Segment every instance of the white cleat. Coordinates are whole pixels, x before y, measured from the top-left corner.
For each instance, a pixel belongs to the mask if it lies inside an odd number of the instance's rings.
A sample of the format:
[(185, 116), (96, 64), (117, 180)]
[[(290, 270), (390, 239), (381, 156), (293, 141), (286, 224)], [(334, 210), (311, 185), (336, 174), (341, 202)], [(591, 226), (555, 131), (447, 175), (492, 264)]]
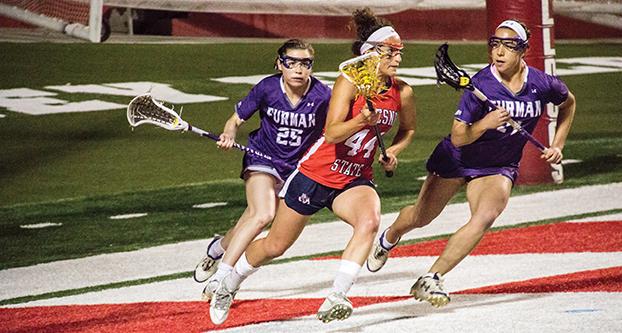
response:
[(450, 301), (449, 294), (443, 290), (443, 281), (442, 276), (438, 273), (428, 273), (418, 279), (412, 287), (410, 292), (417, 301), (427, 301), (433, 306), (438, 308), (447, 305)]
[(371, 272), (376, 272), (380, 270), (384, 266), (388, 259), (390, 250), (385, 249), (378, 240), (375, 241), (366, 263), (367, 269)]
[[(207, 254), (202, 257), (201, 261), (197, 264), (195, 268), (193, 277), (196, 282), (201, 283), (206, 281), (217, 271), (218, 265), (222, 257), (222, 255), (216, 258), (212, 258)], [(208, 253), (209, 249), (215, 241), (221, 238), (221, 236), (216, 236), (210, 243), (208, 247)]]
[(317, 318), (321, 321), (325, 323), (335, 320), (343, 320), (348, 318), (352, 314), (353, 308), (351, 303), (343, 293), (333, 292), (327, 297), (319, 309), (317, 314)]
[(220, 283), (220, 281), (215, 279), (210, 279), (203, 290), (202, 295), (202, 299), (207, 301), (211, 300), (212, 297), (218, 287)]
[(225, 284), (223, 279), (219, 284), (213, 294), (212, 299), (210, 303), (210, 318), (212, 322), (216, 325), (220, 325), (227, 319), (231, 305), (237, 292), (237, 290), (232, 291), (228, 290)]

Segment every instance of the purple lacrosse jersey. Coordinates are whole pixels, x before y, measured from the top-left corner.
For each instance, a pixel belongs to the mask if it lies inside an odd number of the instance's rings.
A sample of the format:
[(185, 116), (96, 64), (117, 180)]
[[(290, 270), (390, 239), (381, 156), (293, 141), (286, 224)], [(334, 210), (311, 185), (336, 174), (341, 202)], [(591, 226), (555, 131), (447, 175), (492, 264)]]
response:
[[(428, 162), (428, 170), (447, 178), (456, 177), (475, 177), (493, 174), (503, 174), (515, 181), (523, 148), (528, 140), (506, 123), (506, 126), (491, 130), (487, 130), (482, 136), (472, 143), (458, 148), (452, 145), (449, 136), (443, 139), (436, 148)], [(568, 96), (567, 86), (559, 79), (532, 67), (526, 66), (525, 83), (522, 89), (516, 94), (503, 85), (494, 65), (490, 65), (477, 73), (472, 79), (474, 85), (486, 95), (491, 102), (506, 109), (514, 120), (521, 124), (523, 128), (532, 133), (548, 102), (558, 105), (565, 101)], [(480, 101), (470, 90), (465, 90), (455, 114), (455, 119), (470, 125), (483, 118), (487, 113), (492, 111), (485, 102)]]
[(246, 97), (236, 104), (237, 115), (243, 120), (247, 120), (252, 117), (255, 112), (259, 111), (260, 117), (260, 127), (250, 133), (247, 146), (272, 156), (274, 162), (249, 154), (244, 155), (243, 169), (250, 165), (262, 165), (275, 168), (282, 180), (285, 180), (296, 167), (299, 159), (314, 142), (321, 137), (325, 122), (331, 93), (331, 89), (314, 77), (310, 77), (311, 83), (301, 100), (296, 105), (292, 105), (286, 94), (282, 74), (276, 74), (265, 78), (252, 88)]

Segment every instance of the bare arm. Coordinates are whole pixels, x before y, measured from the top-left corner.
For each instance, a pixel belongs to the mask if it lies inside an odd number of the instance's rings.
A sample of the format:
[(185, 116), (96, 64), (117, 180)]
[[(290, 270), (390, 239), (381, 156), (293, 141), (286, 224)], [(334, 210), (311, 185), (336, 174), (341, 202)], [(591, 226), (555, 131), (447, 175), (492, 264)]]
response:
[(337, 143), (343, 141), (364, 127), (369, 124), (375, 124), (379, 118), (379, 114), (372, 112), (365, 107), (360, 114), (346, 121), (346, 118), (350, 110), (350, 106), (355, 97), (356, 90), (353, 84), (346, 80), (343, 76), (339, 76), (335, 83), (329, 106), (326, 123), (326, 128), (324, 136), (327, 143)]
[(416, 109), (413, 89), (404, 82), (400, 82), (401, 105), (401, 109), (398, 115), (399, 117), (399, 127), (391, 146), (387, 149), (387, 153), (390, 153), (396, 156), (408, 146), (412, 141), (414, 137), (416, 124)]
[(383, 156), (381, 155), (378, 160), (382, 165), (386, 171), (392, 171), (397, 167), (398, 161), (397, 156), (412, 142), (415, 133), (416, 119), (416, 109), (414, 101), (414, 93), (411, 87), (403, 81), (397, 81), (400, 85), (400, 90), (401, 108), (398, 113), (399, 119), (399, 127), (397, 132), (393, 139), (391, 146), (386, 149), (388, 160), (384, 160)]
[(237, 112), (234, 112), (232, 116), (227, 120), (224, 127), (223, 132), (220, 136), (220, 141), (216, 142), (219, 148), (227, 150), (233, 147), (238, 129), (244, 121), (237, 115)]
[(567, 137), (571, 127), (574, 118), (576, 107), (576, 101), (574, 96), (570, 91), (568, 97), (563, 103), (559, 105), (559, 110), (556, 130), (551, 147), (545, 150), (541, 157), (550, 163), (560, 163), (563, 157), (562, 151), (565, 145)]

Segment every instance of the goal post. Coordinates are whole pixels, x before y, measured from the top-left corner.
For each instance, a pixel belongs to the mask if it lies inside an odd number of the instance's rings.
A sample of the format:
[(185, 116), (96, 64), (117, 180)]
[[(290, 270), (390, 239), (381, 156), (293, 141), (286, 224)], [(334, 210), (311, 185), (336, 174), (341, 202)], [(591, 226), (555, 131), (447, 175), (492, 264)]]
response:
[(68, 35), (98, 43), (107, 39), (110, 33), (110, 29), (106, 22), (103, 22), (103, 4), (104, 0), (0, 0), (0, 15), (16, 20), (47, 29), (64, 33)]

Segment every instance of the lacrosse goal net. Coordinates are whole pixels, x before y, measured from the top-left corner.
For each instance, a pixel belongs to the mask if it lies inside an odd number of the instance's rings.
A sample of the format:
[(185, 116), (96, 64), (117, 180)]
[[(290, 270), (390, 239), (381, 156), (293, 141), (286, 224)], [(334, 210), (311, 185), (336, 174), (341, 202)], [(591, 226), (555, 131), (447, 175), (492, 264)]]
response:
[(109, 36), (110, 30), (108, 25), (102, 21), (103, 13), (103, 0), (0, 0), (0, 14), (9, 18), (36, 26), (41, 27), (60, 32), (76, 37), (88, 40), (92, 42), (100, 42), (105, 40)]

